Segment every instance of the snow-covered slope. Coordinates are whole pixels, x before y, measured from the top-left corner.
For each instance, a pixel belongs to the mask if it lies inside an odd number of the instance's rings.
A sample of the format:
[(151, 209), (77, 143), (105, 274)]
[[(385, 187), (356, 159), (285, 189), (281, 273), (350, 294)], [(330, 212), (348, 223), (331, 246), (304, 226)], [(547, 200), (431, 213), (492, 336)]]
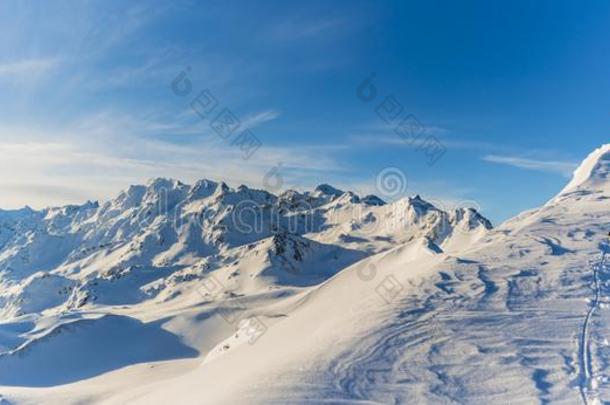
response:
[(605, 263), (606, 235), (610, 229), (610, 180), (608, 176), (610, 146), (601, 147), (585, 160), (570, 184), (544, 207), (521, 214), (492, 231), (489, 222), (474, 210), (443, 212), (418, 196), (388, 204), (371, 195), (365, 198), (324, 185), (307, 194), (290, 191), (278, 196), (241, 186), (237, 189), (205, 180), (192, 186), (160, 178), (144, 186), (134, 186), (107, 203), (34, 211), (0, 212), (0, 390), (6, 401), (60, 403), (92, 402), (183, 403), (525, 403), (610, 401), (610, 343), (610, 312), (605, 298), (610, 288), (610, 270)]
[[(108, 202), (37, 210), (0, 211), (0, 378), (0, 386), (49, 387), (81, 381), (123, 368), (146, 369), (150, 362), (185, 363), (208, 361), (216, 354), (222, 354), (249, 319), (258, 321), (265, 331), (307, 300), (310, 294), (351, 264), (410, 241), (423, 240), (443, 246), (470, 244), (487, 233), (491, 224), (476, 212), (464, 210), (446, 213), (417, 197), (387, 204), (375, 196), (361, 197), (324, 184), (305, 194), (289, 190), (279, 196), (241, 186), (237, 189), (205, 179), (191, 186), (174, 180), (154, 179), (146, 185), (132, 186)], [(125, 342), (130, 336), (143, 342), (134, 347)], [(54, 376), (48, 376), (57, 361), (61, 363)]]

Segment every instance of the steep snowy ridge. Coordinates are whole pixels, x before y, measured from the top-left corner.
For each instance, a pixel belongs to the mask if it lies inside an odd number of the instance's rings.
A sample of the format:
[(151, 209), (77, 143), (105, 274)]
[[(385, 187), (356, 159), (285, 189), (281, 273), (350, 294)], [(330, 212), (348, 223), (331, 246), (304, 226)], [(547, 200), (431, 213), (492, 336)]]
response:
[(610, 144), (606, 144), (597, 149), (590, 154), (575, 171), (572, 181), (564, 188), (560, 194), (566, 194), (577, 190), (588, 189), (602, 189), (608, 191), (610, 175)]

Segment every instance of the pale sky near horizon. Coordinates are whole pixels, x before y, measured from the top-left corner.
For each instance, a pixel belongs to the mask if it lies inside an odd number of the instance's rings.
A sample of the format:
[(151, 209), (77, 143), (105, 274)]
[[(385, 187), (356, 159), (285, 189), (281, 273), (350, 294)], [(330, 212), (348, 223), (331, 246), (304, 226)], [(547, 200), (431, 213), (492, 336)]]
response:
[[(276, 1), (249, 2), (75, 1), (7, 1), (0, 3), (0, 87), (0, 208), (39, 207), (110, 198), (126, 186), (155, 177), (173, 177), (189, 183), (204, 178), (263, 188), (269, 171), (279, 167), (285, 187), (310, 188), (322, 182), (363, 193), (376, 193), (378, 175), (389, 168), (399, 170), (406, 180), (405, 195), (421, 194), (424, 198), (445, 203), (446, 208), (469, 200), (496, 223), (529, 208), (543, 204), (563, 187), (576, 165), (594, 149), (610, 141), (610, 2), (537, 1), (485, 2), (355, 1), (291, 3)], [(239, 131), (224, 138), (190, 108), (190, 102), (206, 88), (217, 104), (210, 118), (226, 108), (240, 121)], [(405, 141), (395, 130), (402, 119), (413, 119), (427, 138), (438, 141), (446, 151), (433, 165), (422, 143)], [(262, 144), (247, 160), (235, 140), (246, 129)], [(172, 82), (184, 70), (192, 89), (183, 97), (172, 91)], [(373, 74), (374, 98), (363, 97), (361, 83)]]

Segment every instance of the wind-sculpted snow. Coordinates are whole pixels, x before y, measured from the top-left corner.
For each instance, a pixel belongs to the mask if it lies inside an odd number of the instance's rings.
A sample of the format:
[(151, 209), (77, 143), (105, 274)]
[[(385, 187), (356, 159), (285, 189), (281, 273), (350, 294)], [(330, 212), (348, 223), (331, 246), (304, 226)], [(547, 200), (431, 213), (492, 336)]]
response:
[(568, 194), (577, 190), (586, 191), (594, 190), (607, 192), (610, 191), (610, 144), (607, 144), (594, 151), (586, 158), (575, 172), (572, 181), (562, 190), (561, 194)]
[[(133, 186), (108, 203), (0, 213), (0, 369), (0, 382), (3, 400), (12, 402), (197, 403), (363, 403), (597, 403), (610, 401), (610, 301), (610, 275), (605, 257), (610, 220), (607, 145), (587, 158), (568, 187), (543, 207), (525, 212), (492, 230), (489, 222), (473, 209), (442, 210), (418, 196), (387, 203), (374, 196), (362, 197), (324, 184), (310, 192), (288, 191), (276, 196), (268, 192), (203, 180), (191, 186), (173, 180), (157, 179), (144, 186)], [(62, 362), (60, 353), (71, 353), (54, 377), (47, 376), (54, 362)], [(131, 334), (140, 342), (131, 355)], [(100, 351), (83, 364), (86, 351)], [(98, 336), (107, 344), (100, 349)]]

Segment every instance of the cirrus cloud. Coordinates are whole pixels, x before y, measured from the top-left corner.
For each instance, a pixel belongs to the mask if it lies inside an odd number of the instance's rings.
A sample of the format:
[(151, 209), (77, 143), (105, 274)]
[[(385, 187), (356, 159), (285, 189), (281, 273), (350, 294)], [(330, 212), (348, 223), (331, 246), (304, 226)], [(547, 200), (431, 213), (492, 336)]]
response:
[(488, 162), (507, 165), (523, 169), (556, 173), (560, 174), (569, 179), (577, 166), (575, 162), (551, 160), (542, 160), (513, 156), (486, 155), (481, 159)]

